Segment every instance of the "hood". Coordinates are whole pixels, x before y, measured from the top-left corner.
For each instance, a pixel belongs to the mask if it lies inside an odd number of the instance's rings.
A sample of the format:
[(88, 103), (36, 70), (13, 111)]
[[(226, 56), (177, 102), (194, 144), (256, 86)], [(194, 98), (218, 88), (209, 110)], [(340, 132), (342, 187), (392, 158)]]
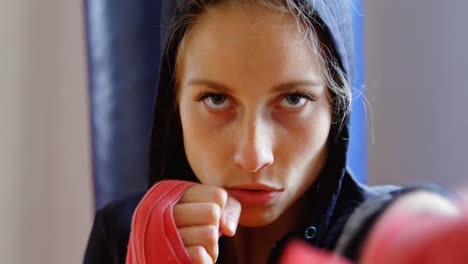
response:
[[(165, 175), (181, 175), (192, 174), (191, 180), (197, 181), (190, 169), (188, 163), (172, 162), (185, 156), (182, 144), (166, 140), (171, 132), (181, 133), (181, 127), (179, 118), (174, 120), (169, 117), (176, 107), (171, 101), (175, 101), (172, 93), (174, 85), (172, 78), (175, 62), (175, 52), (183, 32), (173, 32), (172, 21), (175, 16), (183, 14), (185, 8), (189, 8), (186, 0), (163, 0), (161, 20), (161, 60), (159, 80), (154, 117), (151, 152), (150, 184), (165, 178)], [(317, 238), (325, 235), (341, 188), (341, 183), (346, 170), (346, 154), (349, 140), (348, 123), (349, 117), (344, 126), (340, 127), (338, 123), (332, 125), (329, 140), (329, 154), (325, 168), (309, 191), (311, 204), (310, 211), (311, 224), (317, 228)], [(348, 79), (352, 84), (353, 68), (352, 13), (349, 1), (339, 0), (297, 0), (310, 5), (315, 5), (314, 19), (318, 22), (334, 48), (333, 52), (337, 55), (342, 70), (348, 75)]]

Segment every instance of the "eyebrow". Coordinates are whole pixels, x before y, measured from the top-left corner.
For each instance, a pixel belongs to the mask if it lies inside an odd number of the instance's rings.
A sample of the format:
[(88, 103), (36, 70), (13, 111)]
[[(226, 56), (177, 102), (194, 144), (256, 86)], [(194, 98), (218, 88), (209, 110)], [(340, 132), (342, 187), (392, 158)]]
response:
[(227, 93), (232, 93), (233, 91), (232, 89), (225, 85), (221, 83), (209, 80), (201, 79), (191, 79), (190, 81), (189, 79), (188, 85), (203, 86), (204, 86), (217, 90)]
[[(316, 88), (320, 87), (324, 84), (320, 81), (316, 80), (296, 80), (294, 81), (290, 81), (274, 86), (273, 91), (278, 92), (286, 90), (293, 88), (304, 86)], [(233, 93), (234, 91), (225, 84), (209, 80), (203, 79), (190, 79), (187, 85), (204, 86), (227, 93)]]
[(320, 81), (316, 80), (299, 80), (295, 81), (292, 81), (283, 83), (276, 86), (275, 85), (274, 91), (280, 91), (287, 90), (293, 88), (304, 86), (308, 87), (317, 88), (321, 87), (324, 84)]

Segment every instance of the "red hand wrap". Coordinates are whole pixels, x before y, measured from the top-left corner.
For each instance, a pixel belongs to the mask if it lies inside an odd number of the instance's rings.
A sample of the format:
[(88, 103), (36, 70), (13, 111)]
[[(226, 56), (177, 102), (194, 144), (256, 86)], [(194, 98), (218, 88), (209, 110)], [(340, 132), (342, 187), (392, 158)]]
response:
[(166, 180), (157, 183), (148, 191), (140, 202), (133, 215), (130, 237), (128, 247), (126, 264), (152, 264), (156, 263), (167, 264), (177, 263), (178, 264), (192, 263), (192, 259), (187, 252), (179, 235), (173, 219), (173, 207), (180, 199), (187, 188), (197, 184), (193, 182), (170, 180)]

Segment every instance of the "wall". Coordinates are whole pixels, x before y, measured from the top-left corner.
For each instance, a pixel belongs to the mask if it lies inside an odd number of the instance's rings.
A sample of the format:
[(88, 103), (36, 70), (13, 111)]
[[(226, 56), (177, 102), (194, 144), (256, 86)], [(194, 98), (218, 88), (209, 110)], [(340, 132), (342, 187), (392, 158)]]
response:
[(41, 0), (0, 1), (0, 175), (1, 179), (0, 190), (0, 258), (2, 263), (58, 263), (81, 263), (84, 249), (92, 222), (92, 205), (88, 108), (82, 10), (81, 1)]
[(468, 31), (467, 0), (414, 0), (410, 1), (400, 0), (365, 0), (365, 30), (367, 94), (372, 110), (368, 120), (369, 156), (369, 182), (373, 184), (389, 183), (406, 184), (424, 181), (435, 181), (450, 186), (454, 186), (462, 182), (467, 183), (466, 163), (468, 165), (468, 119), (467, 115), (468, 85), (466, 79), (468, 72)]

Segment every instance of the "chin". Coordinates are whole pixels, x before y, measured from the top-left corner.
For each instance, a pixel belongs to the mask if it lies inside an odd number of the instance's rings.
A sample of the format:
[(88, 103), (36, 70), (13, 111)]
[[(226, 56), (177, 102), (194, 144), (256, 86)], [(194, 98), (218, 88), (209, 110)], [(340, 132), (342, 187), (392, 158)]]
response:
[(257, 208), (251, 207), (253, 208), (248, 208), (243, 210), (240, 217), (239, 221), (239, 225), (246, 227), (261, 227), (269, 225), (275, 221), (280, 216), (273, 213), (275, 212), (273, 212), (265, 209)]

